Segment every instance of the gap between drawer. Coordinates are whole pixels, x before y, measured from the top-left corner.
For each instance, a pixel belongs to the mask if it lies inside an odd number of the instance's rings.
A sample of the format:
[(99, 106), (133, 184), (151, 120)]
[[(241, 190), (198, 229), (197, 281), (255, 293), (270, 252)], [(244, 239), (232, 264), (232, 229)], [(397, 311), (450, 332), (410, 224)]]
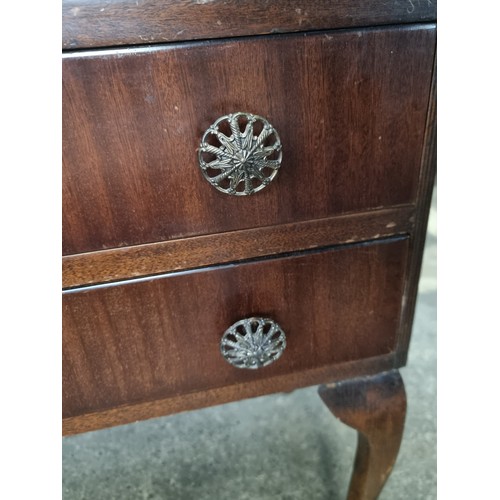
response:
[(317, 220), (215, 234), (72, 255), (63, 257), (63, 289), (67, 289), (134, 278), (145, 277), (176, 271), (187, 270), (268, 256), (278, 255), (329, 246), (375, 240), (397, 235), (409, 234), (413, 231), (415, 210), (413, 205), (377, 210), (369, 212), (339, 216)]

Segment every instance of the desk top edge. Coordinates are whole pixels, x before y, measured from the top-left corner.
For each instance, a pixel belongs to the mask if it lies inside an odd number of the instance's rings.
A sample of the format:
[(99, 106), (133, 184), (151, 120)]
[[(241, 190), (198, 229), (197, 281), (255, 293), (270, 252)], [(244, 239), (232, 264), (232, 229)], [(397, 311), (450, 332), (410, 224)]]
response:
[(235, 1), (214, 0), (63, 0), (62, 11), (62, 50), (149, 44), (191, 40), (212, 39), (268, 34), (290, 33), (319, 30), (429, 22), (436, 22), (437, 8), (435, 0), (418, 1), (404, 0), (389, 2), (378, 0), (368, 3), (362, 0), (317, 0), (306, 2), (302, 0), (241, 0)]

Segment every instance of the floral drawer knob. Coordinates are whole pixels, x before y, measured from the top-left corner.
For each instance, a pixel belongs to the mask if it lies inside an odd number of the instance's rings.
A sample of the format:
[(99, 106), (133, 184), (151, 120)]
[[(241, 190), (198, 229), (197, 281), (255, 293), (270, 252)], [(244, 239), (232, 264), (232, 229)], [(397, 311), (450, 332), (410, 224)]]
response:
[(202, 138), (199, 150), (199, 165), (204, 176), (210, 184), (220, 191), (229, 195), (242, 196), (250, 195), (262, 190), (276, 177), (282, 160), (282, 146), (277, 132), (274, 128), (265, 118), (249, 113), (238, 112), (220, 117), (207, 129)]
[(282, 355), (286, 345), (286, 338), (285, 334), (281, 328), (276, 322), (268, 318), (253, 317), (240, 320), (227, 329), (222, 337), (220, 344), (220, 348), (222, 355), (228, 363), (238, 368), (257, 369), (268, 365), (274, 362)]

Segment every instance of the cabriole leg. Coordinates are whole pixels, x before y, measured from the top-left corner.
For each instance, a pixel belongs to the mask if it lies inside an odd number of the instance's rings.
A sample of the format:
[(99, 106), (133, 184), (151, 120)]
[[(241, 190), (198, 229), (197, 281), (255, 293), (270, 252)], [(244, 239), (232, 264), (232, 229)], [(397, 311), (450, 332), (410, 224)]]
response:
[(402, 437), (406, 412), (406, 396), (403, 381), (398, 371), (394, 370), (373, 376), (343, 381), (339, 383), (320, 386), (318, 391), (321, 398), (332, 413), (344, 423), (358, 431), (358, 445), (347, 500), (375, 500), (381, 491), (392, 469), (397, 457)]

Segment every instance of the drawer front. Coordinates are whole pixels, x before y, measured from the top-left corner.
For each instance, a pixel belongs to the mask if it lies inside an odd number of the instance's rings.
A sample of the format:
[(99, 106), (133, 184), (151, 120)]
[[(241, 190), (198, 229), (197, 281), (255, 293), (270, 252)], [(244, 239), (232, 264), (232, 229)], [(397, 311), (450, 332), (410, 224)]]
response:
[[(415, 202), (433, 60), (435, 30), (432, 25), (417, 26), (193, 43), (131, 49), (67, 53), (63, 60), (63, 248), (65, 255), (109, 248), (307, 220)], [(251, 196), (239, 197), (220, 193), (205, 180), (198, 165), (198, 150), (203, 133), (219, 117), (239, 110), (263, 116), (276, 128), (282, 143), (283, 158), (278, 175), (265, 189)]]
[[(63, 294), (63, 413), (66, 418), (128, 404), (132, 404), (304, 372), (308, 370), (386, 355), (394, 351), (396, 346), (407, 254), (408, 240), (400, 238), (369, 244), (360, 244), (278, 258), (168, 275), (161, 277), (67, 293)], [(220, 354), (220, 340), (225, 330), (239, 320), (256, 316), (271, 318), (285, 331), (287, 346), (281, 357), (268, 366), (254, 370), (237, 368), (228, 363)], [(272, 389), (279, 391), (279, 384)]]

